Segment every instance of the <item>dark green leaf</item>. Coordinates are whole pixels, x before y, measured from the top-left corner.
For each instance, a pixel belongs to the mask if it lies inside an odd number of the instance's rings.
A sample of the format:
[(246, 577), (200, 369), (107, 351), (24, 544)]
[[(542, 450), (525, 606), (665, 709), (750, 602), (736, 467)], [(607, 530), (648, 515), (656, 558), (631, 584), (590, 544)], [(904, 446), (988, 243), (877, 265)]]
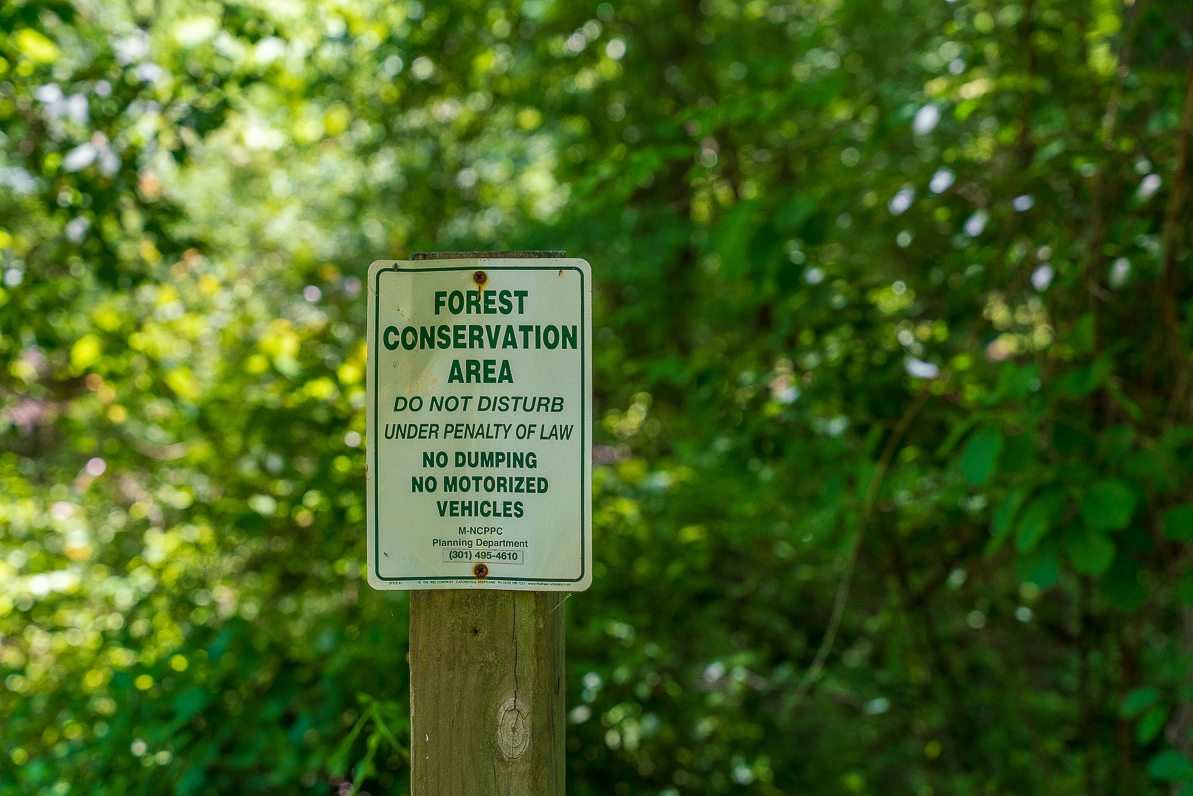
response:
[(1006, 438), (1003, 454), (1001, 460), (1001, 466), (1006, 473), (1021, 473), (1027, 471), (1036, 459), (1034, 445), (1034, 435), (1030, 433), (1019, 433)]
[(1050, 529), (1065, 501), (1064, 492), (1055, 487), (1047, 487), (1031, 500), (1023, 512), (1016, 538), (1016, 547), (1020, 552), (1028, 551), (1034, 548)]
[(1004, 437), (1002, 428), (988, 426), (979, 429), (969, 438), (961, 454), (961, 468), (966, 478), (971, 484), (980, 485), (988, 483), (993, 474), (1003, 446)]
[(732, 279), (741, 278), (749, 271), (749, 248), (751, 239), (755, 231), (755, 216), (758, 211), (758, 203), (751, 201), (745, 201), (737, 204), (726, 214), (716, 234), (716, 248), (721, 260), (721, 268), (727, 277)]
[(1026, 499), (1028, 492), (1025, 487), (1017, 487), (1009, 492), (994, 508), (991, 515), (991, 539), (987, 546), (986, 554), (990, 555), (998, 549), (1011, 529), (1021, 507)]
[(200, 688), (191, 688), (177, 694), (173, 700), (173, 706), (178, 718), (184, 722), (189, 720), (207, 704), (207, 693)]
[(1129, 551), (1119, 548), (1110, 569), (1101, 577), (1102, 590), (1108, 603), (1120, 610), (1131, 613), (1139, 610), (1145, 604), (1149, 591), (1140, 577), (1140, 570)]
[(1116, 545), (1101, 531), (1075, 522), (1065, 532), (1065, 549), (1076, 571), (1088, 575), (1100, 575), (1107, 571), (1114, 559)]
[(1126, 484), (1118, 480), (1108, 479), (1095, 482), (1087, 487), (1082, 496), (1080, 504), (1082, 518), (1089, 528), (1103, 530), (1120, 530), (1127, 527), (1135, 501), (1135, 495)]
[(1016, 572), (1020, 580), (1025, 583), (1030, 583), (1041, 589), (1051, 588), (1057, 583), (1060, 573), (1060, 561), (1058, 555), (1051, 550), (1037, 549), (1020, 555), (1016, 563)]
[(1108, 393), (1113, 397), (1115, 401), (1131, 418), (1137, 422), (1142, 421), (1144, 417), (1143, 409), (1136, 403), (1126, 396), (1117, 384), (1112, 380), (1107, 382), (1106, 388)]
[(1092, 350), (1095, 331), (1094, 317), (1090, 312), (1082, 315), (1070, 330), (1067, 336), (1068, 341), (1077, 351), (1086, 352)]
[(1183, 605), (1193, 605), (1193, 570), (1189, 570), (1181, 579), (1176, 588), (1177, 596)]
[(1065, 420), (1059, 420), (1054, 424), (1053, 435), (1053, 445), (1062, 453), (1082, 454), (1093, 449), (1096, 445), (1095, 439), (1089, 434), (1087, 430)]
[(1186, 504), (1174, 507), (1164, 511), (1162, 525), (1165, 536), (1173, 540), (1186, 541), (1193, 540), (1193, 505)]
[(808, 193), (800, 193), (780, 206), (775, 215), (775, 222), (781, 230), (791, 233), (796, 233), (817, 207), (818, 201), (814, 194)]
[(1057, 379), (1053, 386), (1058, 395), (1070, 399), (1077, 399), (1087, 395), (1099, 386), (1112, 371), (1112, 366), (1109, 360), (1103, 358), (1089, 364), (1077, 367)]

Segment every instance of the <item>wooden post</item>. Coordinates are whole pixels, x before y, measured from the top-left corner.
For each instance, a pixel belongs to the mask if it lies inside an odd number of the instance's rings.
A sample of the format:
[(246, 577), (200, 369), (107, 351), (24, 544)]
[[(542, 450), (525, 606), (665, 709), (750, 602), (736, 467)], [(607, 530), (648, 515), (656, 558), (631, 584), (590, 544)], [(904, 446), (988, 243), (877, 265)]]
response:
[(411, 591), (410, 647), (412, 796), (563, 796), (565, 779), (565, 708), (564, 704), (565, 593), (468, 590)]
[[(412, 796), (563, 796), (565, 788), (565, 593), (553, 592), (480, 590), (418, 590), (410, 592), (410, 675)], [(472, 258), (479, 257), (530, 258), (562, 257), (564, 252), (451, 252), (411, 254), (411, 260)]]

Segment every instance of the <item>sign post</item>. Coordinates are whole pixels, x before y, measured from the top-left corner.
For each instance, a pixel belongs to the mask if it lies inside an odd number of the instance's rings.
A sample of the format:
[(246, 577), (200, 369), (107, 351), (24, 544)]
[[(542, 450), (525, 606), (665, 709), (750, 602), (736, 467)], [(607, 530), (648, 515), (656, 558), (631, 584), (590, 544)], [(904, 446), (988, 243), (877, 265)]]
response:
[(368, 287), (368, 581), (374, 588), (411, 590), (410, 647), (412, 792), (415, 796), (562, 795), (564, 791), (564, 592), (585, 590), (591, 582), (591, 293), (589, 264), (556, 252), (414, 254), (410, 262), (378, 261), (370, 267)]

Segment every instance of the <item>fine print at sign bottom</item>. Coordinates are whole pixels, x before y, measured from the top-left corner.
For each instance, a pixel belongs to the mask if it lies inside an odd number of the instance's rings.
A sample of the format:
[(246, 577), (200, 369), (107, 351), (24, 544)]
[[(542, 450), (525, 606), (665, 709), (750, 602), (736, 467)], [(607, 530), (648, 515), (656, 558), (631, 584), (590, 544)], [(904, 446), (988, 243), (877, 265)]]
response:
[(369, 583), (379, 589), (469, 588), (580, 591), (591, 584), (591, 289), (588, 263), (574, 259), (480, 259), (381, 261), (370, 267), (368, 291), (368, 483)]

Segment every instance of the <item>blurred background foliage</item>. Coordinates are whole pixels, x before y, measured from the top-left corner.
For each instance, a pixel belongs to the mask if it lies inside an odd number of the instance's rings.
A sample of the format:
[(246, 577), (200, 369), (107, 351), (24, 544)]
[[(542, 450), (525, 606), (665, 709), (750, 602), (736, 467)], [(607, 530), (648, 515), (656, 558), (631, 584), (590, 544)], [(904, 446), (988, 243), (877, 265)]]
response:
[(1193, 127), (1193, 10), (1185, 0), (649, 0), (627, 2), (6, 0), (0, 14), (0, 794), (407, 793), (407, 597), (364, 586), (363, 276), (370, 260), (435, 249), (561, 248), (594, 264), (596, 308), (595, 586), (568, 602), (568, 785), (574, 794), (1172, 794), (1193, 792), (1193, 413), (1190, 144)]

